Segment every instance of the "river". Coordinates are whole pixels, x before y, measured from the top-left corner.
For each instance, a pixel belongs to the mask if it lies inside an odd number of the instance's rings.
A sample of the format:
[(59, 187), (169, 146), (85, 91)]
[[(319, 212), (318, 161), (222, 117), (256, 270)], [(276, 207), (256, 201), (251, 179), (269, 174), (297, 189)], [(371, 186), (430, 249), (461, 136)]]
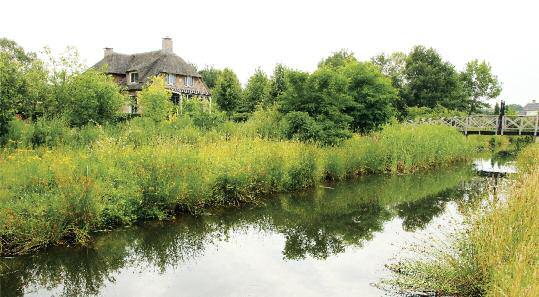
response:
[[(152, 222), (96, 235), (91, 246), (53, 248), (33, 255), (0, 259), (3, 272), (0, 276), (0, 297), (17, 296), (275, 296), (382, 296), (389, 294), (374, 285), (390, 274), (385, 267), (405, 246), (424, 239), (425, 234), (442, 233), (458, 220), (460, 211), (469, 204), (492, 193), (495, 183), (493, 178), (476, 175), (469, 164), (404, 176), (367, 176), (352, 181), (326, 185), (306, 192), (280, 195), (268, 198), (261, 204), (211, 210), (197, 216), (181, 215), (171, 222)], [(483, 166), (489, 162), (474, 162)]]

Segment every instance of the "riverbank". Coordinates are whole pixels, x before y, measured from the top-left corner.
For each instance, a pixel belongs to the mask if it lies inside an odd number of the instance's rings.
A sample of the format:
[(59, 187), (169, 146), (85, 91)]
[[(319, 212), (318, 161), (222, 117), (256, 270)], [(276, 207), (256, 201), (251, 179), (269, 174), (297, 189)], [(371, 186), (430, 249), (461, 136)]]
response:
[(471, 215), (469, 227), (461, 233), (454, 235), (452, 244), (446, 248), (439, 246), (429, 249), (430, 260), (406, 260), (390, 266), (396, 277), (388, 283), (404, 291), (419, 291), (436, 292), (443, 296), (538, 296), (539, 258), (537, 254), (539, 247), (539, 221), (537, 217), (539, 209), (539, 144), (534, 144), (523, 150), (518, 158), (519, 173), (516, 177), (508, 195), (509, 198), (491, 202), (487, 209)]
[(84, 244), (90, 241), (92, 232), (131, 224), (137, 221), (173, 218), (174, 213), (183, 212), (196, 213), (209, 207), (259, 201), (263, 196), (271, 193), (295, 191), (311, 187), (326, 180), (340, 180), (366, 174), (389, 173), (409, 173), (467, 159), (473, 154), (479, 143), (466, 138), (452, 128), (439, 126), (408, 126), (397, 125), (386, 127), (382, 132), (366, 137), (357, 136), (336, 147), (325, 147), (299, 142), (266, 140), (255, 138), (204, 141), (196, 144), (184, 144), (160, 142), (149, 145), (122, 145), (113, 139), (105, 138), (93, 144), (90, 150), (59, 146), (47, 149), (5, 151), (0, 158), (0, 255), (24, 254), (51, 245)]

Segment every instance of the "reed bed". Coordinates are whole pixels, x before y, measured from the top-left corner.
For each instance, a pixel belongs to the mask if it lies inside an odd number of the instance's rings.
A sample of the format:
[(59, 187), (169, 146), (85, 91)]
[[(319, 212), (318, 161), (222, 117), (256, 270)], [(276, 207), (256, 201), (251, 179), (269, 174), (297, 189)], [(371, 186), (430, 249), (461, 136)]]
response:
[(370, 136), (356, 136), (337, 147), (323, 147), (307, 143), (240, 137), (222, 137), (211, 133), (202, 142), (198, 134), (195, 142), (166, 138), (151, 141), (119, 141), (117, 137), (100, 137), (89, 147), (60, 146), (4, 150), (0, 155), (0, 255), (24, 254), (51, 245), (89, 243), (92, 232), (151, 219), (169, 219), (179, 212), (197, 213), (205, 208), (222, 205), (236, 205), (247, 202), (257, 202), (270, 193), (296, 191), (311, 187), (326, 180), (338, 180), (371, 173), (408, 173), (470, 158), (476, 146), (452, 128), (437, 126), (406, 126), (394, 125)]
[(442, 296), (490, 296), (494, 297), (539, 296), (539, 220), (537, 216), (539, 212), (539, 145), (535, 144), (524, 149), (518, 159), (519, 173), (510, 189), (509, 198), (491, 201), (489, 207), (471, 215), (469, 227), (455, 235), (446, 247), (442, 242), (428, 249), (427, 259), (405, 260), (390, 266), (396, 277), (388, 282), (401, 290), (410, 291), (436, 292)]

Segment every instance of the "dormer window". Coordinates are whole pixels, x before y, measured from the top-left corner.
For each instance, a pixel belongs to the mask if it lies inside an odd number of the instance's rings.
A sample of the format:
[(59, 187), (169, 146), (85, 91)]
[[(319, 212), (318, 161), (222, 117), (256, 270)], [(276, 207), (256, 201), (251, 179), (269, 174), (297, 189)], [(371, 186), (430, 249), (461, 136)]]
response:
[(137, 83), (138, 81), (138, 73), (136, 72), (131, 72), (129, 75), (129, 82), (133, 84), (133, 83)]
[(193, 78), (192, 76), (189, 76), (185, 77), (185, 86), (190, 87), (194, 86), (193, 85)]
[(176, 84), (176, 75), (174, 74), (169, 74), (171, 73), (167, 74), (166, 73), (166, 78), (167, 84), (172, 86)]

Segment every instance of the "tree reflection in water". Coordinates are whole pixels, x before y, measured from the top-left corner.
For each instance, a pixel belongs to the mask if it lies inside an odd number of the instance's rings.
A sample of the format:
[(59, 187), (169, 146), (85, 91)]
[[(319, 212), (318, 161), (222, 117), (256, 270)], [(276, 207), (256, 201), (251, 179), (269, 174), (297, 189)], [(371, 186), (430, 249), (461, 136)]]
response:
[(383, 231), (384, 223), (396, 217), (403, 219), (403, 230), (412, 231), (424, 228), (433, 218), (443, 212), (448, 202), (466, 203), (473, 196), (482, 196), (484, 191), (470, 191), (469, 183), (481, 183), (485, 180), (474, 176), (467, 166), (405, 176), (373, 176), (361, 178), (352, 182), (336, 184), (333, 188), (319, 188), (308, 192), (282, 195), (268, 199), (264, 205), (250, 205), (240, 209), (219, 209), (210, 211), (198, 217), (180, 216), (173, 222), (154, 222), (97, 235), (91, 246), (83, 248), (55, 248), (35, 255), (0, 260), (0, 296), (21, 296), (37, 288), (57, 289), (62, 296), (98, 295), (104, 286), (115, 281), (114, 275), (125, 269), (156, 270), (161, 273), (193, 261), (202, 256), (207, 248), (225, 242), (240, 230), (250, 228), (283, 235), (285, 241), (282, 253), (284, 260), (299, 260), (308, 257), (323, 259), (346, 251), (349, 246), (361, 247), (363, 243), (372, 239), (375, 233)]

